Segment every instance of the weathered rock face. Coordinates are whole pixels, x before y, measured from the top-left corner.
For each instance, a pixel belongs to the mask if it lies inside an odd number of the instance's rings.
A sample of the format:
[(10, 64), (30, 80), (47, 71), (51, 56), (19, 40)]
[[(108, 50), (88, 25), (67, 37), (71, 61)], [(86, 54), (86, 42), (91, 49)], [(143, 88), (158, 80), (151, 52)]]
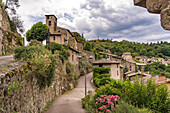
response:
[(148, 12), (157, 14), (161, 14), (161, 23), (162, 27), (166, 30), (170, 30), (170, 0), (134, 0), (134, 5), (139, 6), (146, 8), (147, 8)]
[(0, 7), (0, 56), (3, 52), (3, 54), (9, 53), (13, 53), (15, 47), (19, 45), (23, 45), (23, 39), (17, 31), (18, 30), (12, 31), (8, 16), (8, 14), (1, 5)]

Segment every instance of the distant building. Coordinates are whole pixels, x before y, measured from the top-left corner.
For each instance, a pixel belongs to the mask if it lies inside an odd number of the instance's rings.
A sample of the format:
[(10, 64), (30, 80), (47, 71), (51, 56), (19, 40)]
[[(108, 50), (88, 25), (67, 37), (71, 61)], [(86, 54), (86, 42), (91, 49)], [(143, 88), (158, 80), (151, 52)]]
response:
[(136, 70), (136, 62), (124, 61), (122, 61), (121, 64), (123, 67), (126, 67), (130, 70), (128, 71), (132, 71), (135, 72)]
[(127, 61), (134, 61), (131, 55), (131, 52), (125, 52), (124, 54), (123, 52), (122, 58)]
[(134, 77), (138, 77), (140, 79), (145, 79), (145, 81), (153, 76), (150, 76), (152, 75), (142, 72), (127, 72), (129, 73), (125, 73), (127, 79), (128, 77), (130, 81), (134, 81), (133, 80)]
[(135, 59), (136, 59), (145, 64), (146, 64), (150, 61), (148, 57), (144, 56), (136, 56)]
[(168, 59), (167, 62), (167, 64), (170, 64), (170, 59)]
[(93, 62), (93, 66), (96, 67), (110, 67), (110, 72), (111, 78), (118, 80), (123, 80), (123, 69), (119, 61), (112, 61), (108, 59), (103, 59)]
[(110, 53), (99, 52), (99, 54), (101, 54), (106, 55), (107, 59), (110, 59), (112, 61), (121, 61), (122, 59), (122, 57), (117, 55), (109, 54)]
[(153, 57), (151, 59), (151, 63), (156, 62), (162, 62), (160, 63), (165, 64), (165, 62), (166, 64), (165, 59), (161, 58), (157, 58)]

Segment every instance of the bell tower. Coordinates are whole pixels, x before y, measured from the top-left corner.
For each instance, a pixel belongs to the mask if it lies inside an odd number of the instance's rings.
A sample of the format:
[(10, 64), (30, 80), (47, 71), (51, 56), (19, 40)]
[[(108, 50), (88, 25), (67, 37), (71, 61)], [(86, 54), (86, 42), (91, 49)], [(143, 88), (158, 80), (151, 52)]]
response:
[(46, 25), (48, 26), (50, 34), (54, 34), (56, 32), (57, 26), (57, 19), (55, 15), (45, 15), (46, 17)]

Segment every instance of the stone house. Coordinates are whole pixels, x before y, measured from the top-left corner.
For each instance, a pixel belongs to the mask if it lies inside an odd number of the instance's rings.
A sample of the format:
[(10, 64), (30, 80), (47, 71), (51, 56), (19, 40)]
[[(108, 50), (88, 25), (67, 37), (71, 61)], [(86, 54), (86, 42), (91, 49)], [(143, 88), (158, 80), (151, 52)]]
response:
[[(79, 43), (77, 41), (75, 37), (73, 37), (72, 32), (71, 34), (70, 30), (57, 26), (57, 19), (55, 15), (45, 15), (46, 17), (46, 23), (49, 29), (49, 31), (50, 33), (48, 38), (46, 42), (47, 42), (48, 45), (51, 42), (55, 42), (64, 46), (67, 46), (67, 44), (71, 44), (70, 45), (69, 49), (70, 57), (68, 58), (71, 63), (75, 65), (77, 71), (78, 69), (78, 61), (77, 57), (79, 56), (79, 51), (77, 50), (82, 50), (83, 48), (83, 46)], [(78, 48), (79, 47), (81, 48)]]
[(136, 70), (136, 62), (126, 61), (121, 61), (121, 65), (124, 67), (128, 67), (129, 69), (129, 71), (131, 71), (135, 72)]
[(121, 61), (122, 59), (122, 57), (117, 55), (109, 54), (110, 53), (99, 52), (99, 54), (101, 54), (106, 55), (107, 59), (110, 59), (112, 61)]
[(103, 59), (93, 62), (93, 66), (96, 67), (110, 67), (110, 73), (108, 73), (112, 76), (110, 77), (117, 80), (123, 80), (123, 69), (120, 62), (118, 61), (112, 61), (108, 59)]
[(170, 59), (168, 59), (167, 62), (167, 64), (170, 64)]
[(160, 63), (165, 64), (165, 59), (161, 58), (157, 58), (153, 57), (151, 59), (151, 63), (156, 62), (162, 62)]
[(148, 57), (144, 56), (136, 56), (135, 59), (136, 59), (145, 64), (146, 64), (150, 61)]
[(70, 47), (69, 50), (70, 56), (68, 57), (69, 63), (70, 61), (73, 65), (74, 64), (76, 71), (77, 72), (79, 73), (79, 62), (78, 57), (80, 52)]
[(133, 78), (137, 76), (139, 79), (144, 79), (145, 81), (153, 76), (150, 76), (152, 75), (142, 72), (133, 72), (129, 73), (126, 74), (125, 72), (126, 78), (129, 78), (130, 81), (133, 81)]
[[(72, 32), (71, 34), (70, 30), (57, 26), (57, 19), (55, 15), (45, 15), (46, 17), (46, 23), (49, 28), (50, 35), (49, 36), (46, 42), (47, 42), (47, 44), (50, 42), (55, 42), (60, 44), (63, 45), (67, 46), (67, 44), (70, 44), (70, 47), (76, 49), (77, 51), (78, 47), (78, 43), (75, 37), (73, 37)], [(80, 48), (80, 43), (79, 46)]]
[(123, 52), (122, 58), (127, 61), (134, 61), (131, 55), (131, 52), (125, 52), (124, 54)]

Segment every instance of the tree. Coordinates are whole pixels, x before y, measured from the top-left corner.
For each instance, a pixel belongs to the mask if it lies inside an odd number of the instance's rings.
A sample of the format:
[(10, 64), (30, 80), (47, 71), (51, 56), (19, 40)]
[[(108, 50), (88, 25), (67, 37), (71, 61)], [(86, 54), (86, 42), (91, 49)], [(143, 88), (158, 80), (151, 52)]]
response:
[(48, 30), (49, 30), (47, 25), (42, 23), (43, 22), (39, 22), (35, 24), (34, 24), (31, 29), (27, 31), (26, 36), (27, 41), (29, 41), (33, 39), (35, 39), (42, 42), (44, 40), (48, 37)]
[(91, 45), (89, 41), (86, 41), (86, 42), (84, 46), (84, 50), (90, 51), (91, 49)]
[(56, 43), (54, 42), (50, 42), (50, 49), (52, 52), (53, 55), (54, 53), (54, 51), (57, 50), (62, 50), (63, 49), (61, 44)]

